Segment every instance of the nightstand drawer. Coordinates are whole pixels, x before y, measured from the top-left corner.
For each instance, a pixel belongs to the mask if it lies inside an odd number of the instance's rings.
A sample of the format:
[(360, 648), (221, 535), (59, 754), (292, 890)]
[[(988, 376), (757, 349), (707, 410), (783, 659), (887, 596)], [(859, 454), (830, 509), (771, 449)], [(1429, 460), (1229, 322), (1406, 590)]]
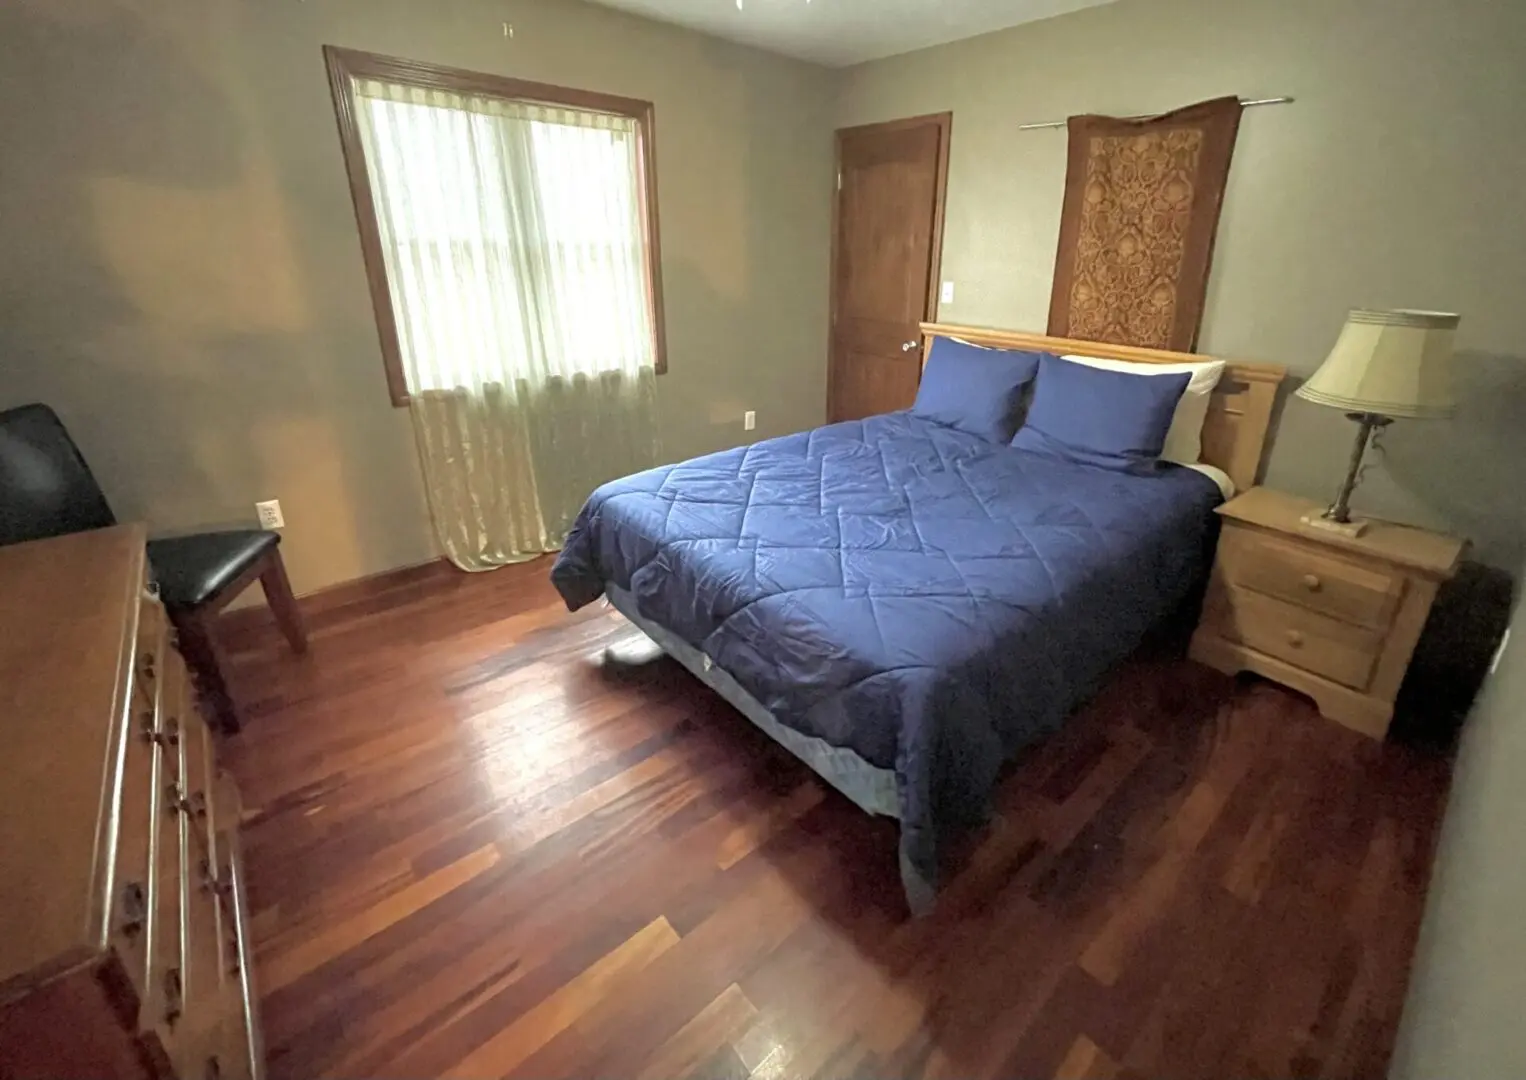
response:
[(1219, 547), (1218, 561), (1226, 583), (1267, 594), (1343, 621), (1382, 630), (1387, 628), (1402, 592), (1403, 579), (1376, 568), (1371, 569), (1315, 553), (1297, 545), (1235, 527), (1226, 528)]
[(1366, 689), (1383, 643), (1382, 635), (1254, 591), (1232, 587), (1215, 588), (1209, 598), (1211, 626), (1224, 637), (1304, 670), (1358, 690)]

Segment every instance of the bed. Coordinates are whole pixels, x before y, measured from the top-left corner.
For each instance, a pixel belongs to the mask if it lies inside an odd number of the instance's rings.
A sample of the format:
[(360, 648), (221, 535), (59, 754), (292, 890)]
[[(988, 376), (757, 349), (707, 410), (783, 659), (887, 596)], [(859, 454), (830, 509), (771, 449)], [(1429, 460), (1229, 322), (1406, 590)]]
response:
[[(1211, 564), (1221, 487), (1201, 472), (1175, 465), (1132, 476), (1034, 454), (901, 412), (838, 424), (645, 472), (601, 487), (584, 507), (552, 572), (553, 582), (572, 609), (605, 598), (683, 665), (865, 811), (899, 819), (901, 876), (911, 910), (925, 912), (935, 900), (943, 854), (957, 833), (983, 820), (999, 770), (1018, 750), (1056, 728), (1147, 635), (1195, 592)], [(1202, 432), (1203, 459), (1243, 488), (1254, 483), (1281, 368), (1231, 363), (1214, 394)], [(1156, 364), (1183, 360), (1176, 354), (985, 329), (924, 324), (925, 338), (953, 337), (977, 346), (1076, 353)]]

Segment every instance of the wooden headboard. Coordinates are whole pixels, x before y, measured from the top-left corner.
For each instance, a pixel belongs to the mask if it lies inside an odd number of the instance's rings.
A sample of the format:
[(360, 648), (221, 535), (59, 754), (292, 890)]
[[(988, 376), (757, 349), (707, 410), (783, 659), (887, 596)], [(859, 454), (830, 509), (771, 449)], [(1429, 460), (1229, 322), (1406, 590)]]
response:
[[(1287, 374), (1283, 366), (1228, 361), (1225, 373), (1213, 394), (1202, 437), (1202, 461), (1224, 470), (1242, 492), (1257, 483), (1278, 387)], [(1052, 337), (1040, 334), (937, 323), (922, 323), (924, 365), (934, 336), (956, 337), (978, 345), (1160, 364), (1198, 362), (1217, 358), (1140, 347)]]

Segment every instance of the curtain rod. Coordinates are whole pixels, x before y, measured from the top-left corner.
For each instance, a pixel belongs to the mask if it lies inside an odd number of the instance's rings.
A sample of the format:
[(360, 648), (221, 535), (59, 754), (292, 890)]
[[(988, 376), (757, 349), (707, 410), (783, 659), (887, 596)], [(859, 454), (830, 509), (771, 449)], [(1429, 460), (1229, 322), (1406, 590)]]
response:
[[(1295, 99), (1289, 95), (1248, 100), (1241, 99), (1240, 104), (1246, 108), (1257, 106), (1274, 105), (1292, 103)], [(1068, 120), (1033, 123), (1018, 125), (1018, 130), (1030, 130), (1060, 128), (1065, 128), (1068, 124)], [(1150, 119), (1160, 114), (1143, 114), (1122, 118), (1129, 120), (1139, 120)]]

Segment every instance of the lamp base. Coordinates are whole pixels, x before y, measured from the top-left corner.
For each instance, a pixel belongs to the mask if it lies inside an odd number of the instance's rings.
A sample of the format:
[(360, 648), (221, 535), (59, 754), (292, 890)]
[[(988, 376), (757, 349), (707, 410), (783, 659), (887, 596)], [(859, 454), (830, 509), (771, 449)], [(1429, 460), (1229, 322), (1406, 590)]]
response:
[(1301, 525), (1310, 530), (1323, 533), (1339, 535), (1349, 539), (1356, 539), (1363, 535), (1368, 526), (1368, 521), (1361, 519), (1356, 519), (1346, 522), (1337, 521), (1323, 514), (1311, 512), (1300, 519)]

